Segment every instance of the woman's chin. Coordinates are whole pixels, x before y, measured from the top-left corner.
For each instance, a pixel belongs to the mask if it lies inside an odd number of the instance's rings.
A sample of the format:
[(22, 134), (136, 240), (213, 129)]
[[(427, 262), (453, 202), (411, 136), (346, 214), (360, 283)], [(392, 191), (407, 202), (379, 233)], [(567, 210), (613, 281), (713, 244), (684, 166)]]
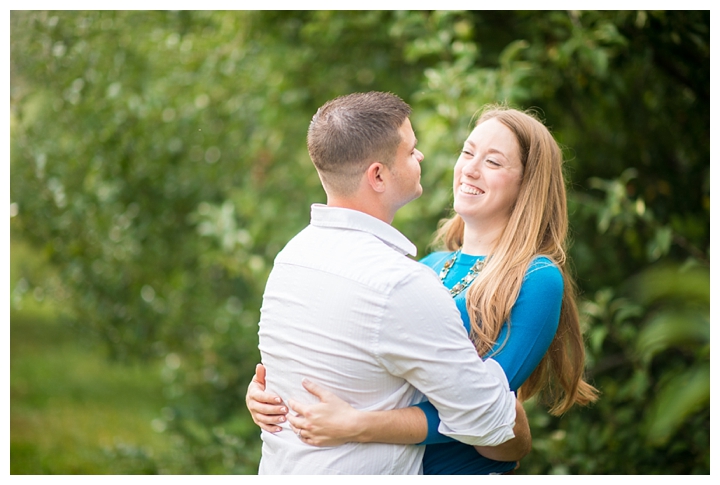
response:
[(462, 200), (463, 198), (459, 199), (455, 199), (453, 207), (454, 211), (459, 215), (464, 218), (472, 216), (476, 211), (474, 207), (471, 206), (474, 204), (468, 204), (466, 200)]

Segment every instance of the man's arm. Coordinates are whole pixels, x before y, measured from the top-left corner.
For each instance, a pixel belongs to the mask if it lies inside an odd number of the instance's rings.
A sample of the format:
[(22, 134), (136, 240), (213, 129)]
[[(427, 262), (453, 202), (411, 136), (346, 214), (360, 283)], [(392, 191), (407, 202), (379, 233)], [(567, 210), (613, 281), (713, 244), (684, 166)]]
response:
[(391, 324), (380, 325), (375, 352), (379, 362), (392, 374), (403, 378), (426, 396), (428, 400), (437, 410), (440, 421), (438, 430), (443, 434), (466, 444), (482, 446), (494, 446), (513, 438), (513, 427), (515, 423), (515, 399), (502, 368), (496, 362), (486, 363), (480, 359), (474, 346), (468, 337), (455, 302), (430, 269), (423, 266), (413, 271), (389, 293), (387, 309)]

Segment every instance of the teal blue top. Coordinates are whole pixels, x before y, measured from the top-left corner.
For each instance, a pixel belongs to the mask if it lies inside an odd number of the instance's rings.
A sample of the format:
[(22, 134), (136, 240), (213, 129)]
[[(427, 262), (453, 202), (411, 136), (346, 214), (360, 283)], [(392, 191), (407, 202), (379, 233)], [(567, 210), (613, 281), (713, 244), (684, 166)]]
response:
[[(563, 280), (559, 268), (546, 257), (537, 257), (529, 265), (517, 300), (511, 311), (510, 319), (511, 325), (505, 324), (502, 328), (496, 345), (488, 355), (498, 362), (506, 373), (512, 391), (516, 391), (535, 369), (545, 354), (556, 333), (559, 321), (563, 291)], [(471, 446), (456, 441), (438, 432), (439, 420), (437, 411), (428, 401), (418, 405), (426, 414), (428, 422), (428, 436), (422, 444), (427, 444), (423, 461), (423, 473), (429, 475), (456, 474), (468, 475), (501, 473), (512, 470), (516, 462), (500, 462), (483, 457)], [(451, 288), (467, 274), (474, 263), (485, 256), (475, 256), (459, 253), (457, 259), (443, 282), (447, 288)], [(434, 252), (420, 261), (439, 273), (447, 260), (452, 256), (452, 252)], [(466, 289), (454, 298), (466, 329), (470, 333), (470, 321), (466, 306)]]

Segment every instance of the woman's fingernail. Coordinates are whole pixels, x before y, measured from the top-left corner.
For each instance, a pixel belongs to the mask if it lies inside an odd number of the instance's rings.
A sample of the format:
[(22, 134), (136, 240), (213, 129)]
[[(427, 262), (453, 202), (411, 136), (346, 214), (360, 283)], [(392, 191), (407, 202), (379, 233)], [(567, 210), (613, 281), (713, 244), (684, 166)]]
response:
[(282, 406), (280, 410), (283, 413), (287, 413), (287, 411), (288, 413), (287, 408), (283, 407)]

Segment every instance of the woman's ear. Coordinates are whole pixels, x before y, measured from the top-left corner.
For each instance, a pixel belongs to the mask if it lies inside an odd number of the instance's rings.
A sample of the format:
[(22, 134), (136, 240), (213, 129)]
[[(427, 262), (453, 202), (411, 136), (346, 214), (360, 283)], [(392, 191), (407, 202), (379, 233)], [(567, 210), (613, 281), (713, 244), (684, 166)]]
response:
[(387, 175), (387, 167), (383, 164), (379, 162), (374, 162), (366, 169), (365, 176), (371, 188), (376, 192), (381, 193), (386, 191), (386, 182), (385, 178)]

